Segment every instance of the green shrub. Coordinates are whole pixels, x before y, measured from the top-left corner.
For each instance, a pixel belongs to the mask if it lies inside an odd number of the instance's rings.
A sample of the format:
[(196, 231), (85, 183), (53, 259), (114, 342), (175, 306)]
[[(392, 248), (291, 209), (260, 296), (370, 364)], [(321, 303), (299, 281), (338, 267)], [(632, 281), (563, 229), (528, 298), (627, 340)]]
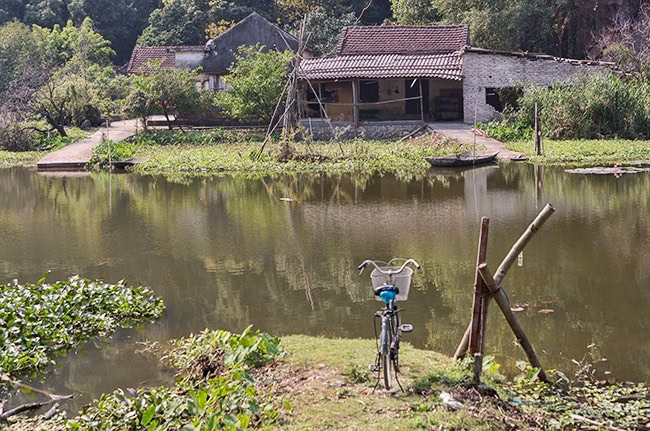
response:
[(650, 83), (634, 78), (624, 78), (609, 72), (609, 74), (588, 76), (573, 85), (557, 84), (549, 88), (539, 86), (526, 88), (523, 95), (518, 102), (519, 108), (505, 115), (506, 122), (531, 129), (534, 125), (534, 117), (535, 103), (538, 103), (543, 135), (552, 139), (598, 139), (607, 138), (646, 139), (650, 138)]
[(4, 128), (0, 128), (0, 148), (9, 151), (20, 152), (31, 151), (35, 150), (34, 140), (31, 133), (20, 124), (11, 124)]
[(484, 132), (490, 137), (503, 142), (512, 141), (516, 141), (531, 140), (533, 137), (533, 129), (528, 125), (521, 122), (504, 122), (493, 121), (486, 123), (477, 123), (476, 127)]
[[(222, 331), (207, 331), (172, 342), (173, 348), (166, 356), (167, 362), (178, 371), (181, 376), (173, 387), (160, 387), (140, 388), (134, 396), (128, 396), (121, 390), (102, 395), (98, 401), (83, 409), (77, 417), (68, 420), (61, 416), (48, 423), (48, 430), (91, 430), (95, 431), (118, 430), (206, 430), (227, 430), (266, 429), (278, 421), (280, 401), (256, 387), (256, 375), (251, 370), (271, 363), (283, 354), (279, 344), (279, 339), (258, 331), (253, 332), (250, 326), (240, 335)], [(289, 409), (290, 405), (285, 401), (283, 409)]]

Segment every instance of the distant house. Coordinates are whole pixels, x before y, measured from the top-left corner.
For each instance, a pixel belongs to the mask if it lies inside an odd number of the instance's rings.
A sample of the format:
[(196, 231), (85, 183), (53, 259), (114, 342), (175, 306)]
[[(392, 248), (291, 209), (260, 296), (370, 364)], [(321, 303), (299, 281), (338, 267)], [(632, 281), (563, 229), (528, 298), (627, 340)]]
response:
[(208, 41), (206, 45), (192, 46), (158, 46), (154, 47), (136, 46), (127, 67), (127, 74), (134, 74), (147, 73), (146, 63), (151, 60), (162, 60), (162, 67), (173, 67), (194, 69), (198, 67), (203, 68), (197, 79), (203, 87), (217, 91), (222, 91), (226, 89), (226, 85), (223, 80), (223, 76), (228, 74), (228, 69), (236, 60), (235, 56), (240, 46), (253, 46), (259, 43), (269, 50), (274, 49), (280, 51), (291, 50), (295, 52), (298, 42), (293, 36), (268, 21), (257, 13), (253, 13), (214, 39)]
[[(307, 59), (301, 62), (300, 75), (303, 82), (303, 119), (307, 118), (313, 128), (314, 119), (327, 117), (342, 124), (367, 125), (388, 121), (462, 121), (473, 124), (475, 116), (480, 122), (491, 119), (502, 106), (495, 89), (530, 83), (545, 85), (574, 80), (582, 74), (601, 70), (612, 65), (608, 63), (574, 60), (524, 52), (502, 52), (471, 47), (468, 25), (454, 25), (450, 26), (353, 26), (345, 28), (340, 35), (335, 56)], [(324, 111), (320, 109), (318, 98), (324, 104)]]

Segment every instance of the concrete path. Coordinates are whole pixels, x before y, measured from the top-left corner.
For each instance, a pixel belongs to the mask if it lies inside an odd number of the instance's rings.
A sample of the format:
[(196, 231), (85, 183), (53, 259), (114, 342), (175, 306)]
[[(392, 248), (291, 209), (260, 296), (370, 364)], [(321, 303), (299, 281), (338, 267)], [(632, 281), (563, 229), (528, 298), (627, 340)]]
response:
[[(462, 123), (446, 122), (427, 123), (433, 130), (447, 137), (457, 139), (465, 143), (473, 144), (474, 140), (474, 134), (472, 130), (472, 125)], [(523, 153), (514, 152), (507, 149), (502, 142), (476, 134), (476, 142), (477, 146), (482, 146), (486, 148), (485, 153), (490, 153), (499, 152), (497, 159), (502, 160), (512, 160), (521, 159)]]
[(37, 163), (37, 169), (81, 170), (85, 168), (92, 156), (92, 152), (95, 147), (100, 144), (103, 133), (109, 138), (116, 143), (132, 136), (136, 133), (136, 120), (127, 120), (112, 123), (108, 129), (103, 127), (91, 136), (77, 143), (69, 145), (61, 149), (48, 154)]

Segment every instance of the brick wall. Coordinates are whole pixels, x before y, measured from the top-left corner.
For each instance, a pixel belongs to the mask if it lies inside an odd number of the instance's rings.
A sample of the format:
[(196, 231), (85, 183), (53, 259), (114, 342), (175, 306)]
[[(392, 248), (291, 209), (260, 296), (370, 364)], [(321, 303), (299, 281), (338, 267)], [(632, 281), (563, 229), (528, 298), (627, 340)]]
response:
[(521, 84), (535, 84), (549, 86), (557, 82), (570, 82), (591, 73), (598, 73), (606, 67), (595, 65), (577, 64), (549, 59), (537, 59), (499, 54), (465, 52), (463, 56), (463, 65), (464, 121), (469, 124), (474, 122), (475, 112), (478, 121), (488, 121), (494, 118), (496, 112), (492, 106), (486, 104), (486, 88), (498, 88), (511, 87)]

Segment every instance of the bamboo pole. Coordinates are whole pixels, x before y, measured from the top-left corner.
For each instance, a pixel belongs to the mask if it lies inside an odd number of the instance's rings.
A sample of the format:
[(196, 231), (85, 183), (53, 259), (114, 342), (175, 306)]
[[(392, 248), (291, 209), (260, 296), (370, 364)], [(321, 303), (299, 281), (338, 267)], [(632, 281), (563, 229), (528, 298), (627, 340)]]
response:
[(495, 280), (497, 284), (501, 284), (502, 280), (507, 274), (512, 264), (516, 261), (517, 257), (534, 236), (555, 211), (554, 206), (547, 204), (530, 225), (521, 237), (517, 241), (503, 260), (495, 275)]
[[(498, 268), (494, 279), (499, 286), (512, 265), (516, 260), (518, 256), (532, 238), (548, 219), (552, 215), (555, 210), (552, 205), (547, 204), (513, 246)], [(454, 355), (454, 359), (461, 359), (465, 354), (468, 348), (471, 330), (471, 322), (458, 346)]]
[(358, 104), (359, 100), (359, 84), (360, 86), (359, 80), (352, 80), (352, 87), (353, 109), (353, 121), (355, 131), (359, 125), (359, 108)]
[(419, 81), (420, 99), (419, 103), (420, 101), (421, 120), (424, 127), (425, 121), (424, 106), (423, 99), (424, 95), (423, 94), (423, 87), (422, 80), (420, 77)]
[(539, 369), (539, 378), (544, 382), (548, 382), (548, 378), (536, 354), (523, 329), (519, 323), (511, 309), (506, 295), (501, 287), (497, 284), (496, 280), (497, 276), (493, 276), (485, 262), (478, 266), (478, 270), (487, 287), (493, 295), (496, 302), (503, 313), (506, 320), (517, 338), (519, 343), (526, 354), (528, 359), (532, 366)]
[[(469, 346), (470, 352), (474, 357), (475, 362), (474, 367), (473, 381), (477, 384), (479, 383), (483, 359), (482, 339), (484, 339), (486, 314), (483, 309), (488, 303), (484, 298), (490, 294), (488, 288), (477, 270), (475, 274), (473, 306)], [(477, 267), (486, 261), (489, 226), (489, 219), (486, 217), (482, 217), (481, 222), (477, 255)]]
[(539, 156), (541, 155), (540, 128), (538, 108), (538, 104), (536, 101), (535, 105), (534, 116), (534, 146), (536, 155)]

